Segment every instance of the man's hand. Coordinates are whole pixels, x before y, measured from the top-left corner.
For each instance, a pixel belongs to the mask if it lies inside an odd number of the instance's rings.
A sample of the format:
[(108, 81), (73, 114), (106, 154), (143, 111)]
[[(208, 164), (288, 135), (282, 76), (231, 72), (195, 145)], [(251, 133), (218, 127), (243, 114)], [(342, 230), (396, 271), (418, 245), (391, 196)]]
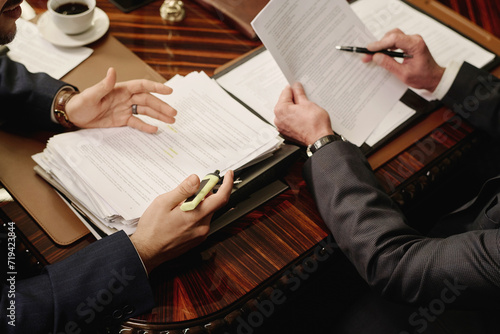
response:
[(69, 120), (76, 126), (82, 128), (112, 127), (129, 126), (148, 133), (156, 133), (157, 127), (146, 123), (132, 115), (132, 105), (137, 104), (137, 113), (150, 116), (167, 123), (174, 123), (174, 116), (178, 113), (165, 102), (149, 93), (168, 94), (172, 94), (172, 89), (160, 83), (147, 80), (134, 80), (118, 83), (116, 83), (116, 71), (111, 67), (102, 81), (78, 94), (71, 98), (66, 106), (66, 110)]
[(424, 89), (433, 92), (440, 81), (444, 72), (444, 68), (440, 67), (435, 61), (429, 51), (427, 46), (421, 36), (417, 35), (405, 35), (400, 29), (395, 29), (390, 31), (379, 41), (370, 44), (366, 47), (372, 51), (387, 49), (391, 50), (402, 49), (406, 54), (411, 54), (414, 58), (404, 58), (402, 63), (397, 62), (396, 60), (386, 55), (379, 53), (372, 55), (366, 55), (363, 59), (364, 62), (372, 61), (394, 74), (404, 83), (409, 86), (418, 89)]
[(228, 171), (224, 176), (223, 183), (217, 192), (206, 197), (194, 210), (185, 212), (180, 210), (180, 206), (184, 200), (196, 192), (200, 184), (199, 178), (195, 175), (191, 175), (176, 188), (168, 193), (158, 196), (146, 210), (140, 219), (135, 233), (130, 238), (144, 263), (147, 271), (149, 272), (163, 262), (175, 258), (203, 241), (209, 232), (209, 225), (213, 213), (227, 203), (232, 189), (233, 181), (233, 171)]
[(274, 110), (275, 114), (275, 124), (279, 132), (288, 138), (302, 145), (310, 145), (320, 138), (334, 133), (331, 127), (330, 119), (328, 114), (325, 110), (314, 103), (308, 100), (301, 83), (295, 83), (293, 87), (287, 86), (282, 92), (276, 105)]

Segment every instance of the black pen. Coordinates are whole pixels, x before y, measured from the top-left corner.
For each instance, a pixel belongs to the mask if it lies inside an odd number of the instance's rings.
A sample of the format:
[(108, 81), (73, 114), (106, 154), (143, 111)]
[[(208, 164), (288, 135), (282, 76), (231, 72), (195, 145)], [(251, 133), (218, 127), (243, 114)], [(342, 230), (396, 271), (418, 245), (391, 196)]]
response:
[(346, 46), (336, 46), (336, 50), (337, 49), (341, 51), (344, 51), (356, 53), (370, 54), (381, 53), (387, 55), (391, 57), (408, 58), (412, 58), (413, 56), (402, 52), (390, 51), (389, 50), (371, 51), (366, 48), (362, 47)]

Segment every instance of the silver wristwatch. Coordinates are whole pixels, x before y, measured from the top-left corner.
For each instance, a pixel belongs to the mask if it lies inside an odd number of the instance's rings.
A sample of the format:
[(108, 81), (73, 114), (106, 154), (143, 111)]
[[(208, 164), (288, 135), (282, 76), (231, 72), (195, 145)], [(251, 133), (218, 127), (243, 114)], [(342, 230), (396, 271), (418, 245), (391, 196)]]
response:
[(329, 135), (322, 137), (312, 144), (307, 146), (306, 152), (308, 156), (309, 157), (310, 157), (317, 151), (321, 148), (330, 143), (336, 141), (344, 141), (343, 137), (337, 134), (332, 134), (334, 135)]

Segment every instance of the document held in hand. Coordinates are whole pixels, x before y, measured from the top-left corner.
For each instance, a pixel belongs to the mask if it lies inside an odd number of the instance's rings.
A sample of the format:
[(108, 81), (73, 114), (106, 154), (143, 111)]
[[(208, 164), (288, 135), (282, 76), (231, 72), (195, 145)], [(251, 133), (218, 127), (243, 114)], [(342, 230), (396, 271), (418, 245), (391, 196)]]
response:
[(335, 49), (335, 45), (356, 45), (363, 46), (376, 39), (367, 29), (345, 0), (317, 0), (311, 1), (289, 0), (271, 0), (252, 22), (255, 31), (275, 60), (289, 83), (301, 82), (309, 99), (329, 111), (333, 129), (354, 144), (361, 146), (376, 127), (405, 92), (407, 88), (391, 74), (373, 64), (363, 64), (359, 59)]
[[(313, 0), (309, 1), (287, 0), (272, 0), (251, 23), (267, 49), (230, 71), (216, 79), (220, 85), (272, 122), (274, 117), (272, 109), (284, 85), (298, 81), (303, 84), (309, 99), (326, 109), (331, 117), (333, 129), (358, 146), (364, 142), (370, 147), (377, 145), (393, 131), (415, 116), (417, 112), (399, 99), (408, 88), (382, 69), (361, 62), (360, 55), (341, 52), (335, 49), (335, 45), (349, 45), (364, 46), (380, 38), (391, 29), (398, 28), (407, 34), (419, 34), (423, 37), (436, 61), (445, 68), (451, 60), (459, 62), (466, 61), (478, 67), (486, 66), (495, 60), (495, 55), (442, 23), (399, 0), (357, 0), (350, 5), (344, 0)], [(429, 92), (414, 91), (425, 100), (433, 100)]]

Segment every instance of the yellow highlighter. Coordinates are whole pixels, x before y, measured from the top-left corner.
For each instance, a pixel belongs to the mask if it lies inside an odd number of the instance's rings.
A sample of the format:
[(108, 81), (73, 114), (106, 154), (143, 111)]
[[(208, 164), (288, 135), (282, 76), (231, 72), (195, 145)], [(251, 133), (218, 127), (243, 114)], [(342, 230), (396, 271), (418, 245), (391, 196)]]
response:
[(209, 173), (201, 180), (199, 188), (195, 194), (185, 200), (185, 202), (181, 205), (180, 209), (183, 211), (189, 211), (195, 209), (198, 205), (215, 186), (219, 182), (220, 178), (220, 172), (221, 171), (217, 170), (213, 173)]

